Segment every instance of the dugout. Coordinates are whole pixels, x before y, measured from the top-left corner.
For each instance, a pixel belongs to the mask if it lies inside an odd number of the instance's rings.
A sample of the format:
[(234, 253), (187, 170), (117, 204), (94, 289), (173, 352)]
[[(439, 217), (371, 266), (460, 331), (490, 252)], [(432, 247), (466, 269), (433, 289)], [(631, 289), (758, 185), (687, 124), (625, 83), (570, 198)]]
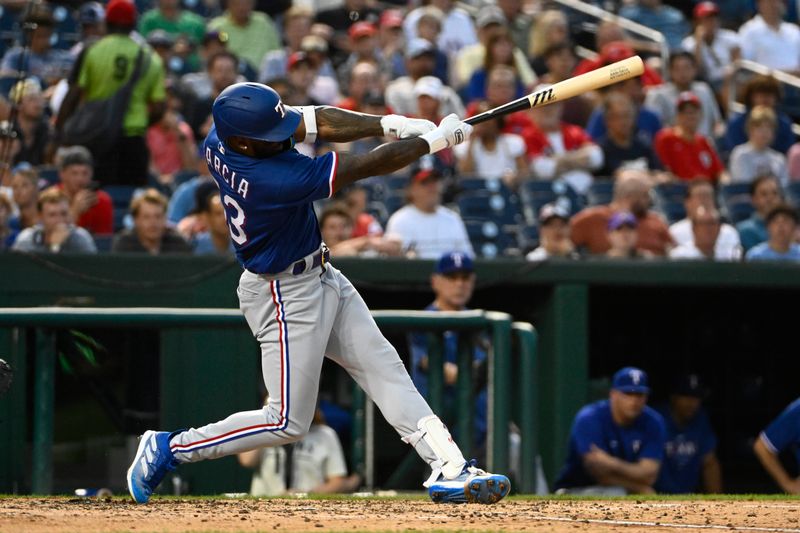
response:
[[(727, 490), (734, 492), (769, 492), (775, 490), (748, 448), (760, 429), (800, 393), (796, 383), (800, 362), (795, 356), (795, 308), (800, 292), (800, 266), (760, 264), (565, 262), (530, 264), (515, 260), (477, 261), (478, 284), (472, 307), (505, 311), (536, 326), (540, 337), (539, 436), (545, 472), (550, 483), (562, 462), (572, 416), (584, 402), (604, 395), (608, 377), (621, 365), (636, 364), (650, 372), (656, 402), (663, 399), (665, 388), (674, 371), (691, 370), (701, 372), (713, 390), (707, 406), (720, 442), (719, 450)], [(233, 262), (214, 258), (113, 256), (81, 257), (0, 255), (0, 307), (52, 305), (116, 307), (158, 306), (237, 307), (234, 290), (240, 270)], [(109, 370), (120, 398), (134, 385), (175, 392), (187, 412), (198, 399), (217, 394), (219, 412), (204, 411), (196, 416), (201, 423), (222, 416), (257, 398), (257, 386), (247, 379), (258, 375), (257, 354), (249, 364), (245, 358), (229, 371), (220, 370), (220, 357), (250, 349), (245, 335), (187, 330), (172, 339), (176, 352), (223, 354), (189, 365), (174, 356), (160, 365), (172, 365), (181, 382), (171, 387), (148, 374), (155, 356), (150, 330), (135, 330), (107, 335), (127, 349)], [(0, 400), (0, 492), (29, 491), (32, 377), (26, 370), (36, 349), (14, 353), (8, 330), (0, 332), (0, 357), (12, 360), (18, 375), (11, 394)], [(80, 463), (107, 459), (109, 447), (120, 451), (107, 412), (94, 400), (91, 382), (56, 379), (56, 443), (62, 456)], [(421, 309), (432, 299), (427, 280), (433, 263), (425, 261), (335, 259), (361, 292), (371, 309)], [(250, 476), (227, 459), (208, 464), (220, 485), (215, 492), (242, 490)], [(95, 448), (73, 446), (74, 440), (87, 433), (97, 436)], [(387, 451), (394, 453), (396, 436), (378, 429)], [(164, 427), (177, 427), (176, 413), (160, 413)], [(153, 405), (129, 405), (129, 409), (152, 413)]]

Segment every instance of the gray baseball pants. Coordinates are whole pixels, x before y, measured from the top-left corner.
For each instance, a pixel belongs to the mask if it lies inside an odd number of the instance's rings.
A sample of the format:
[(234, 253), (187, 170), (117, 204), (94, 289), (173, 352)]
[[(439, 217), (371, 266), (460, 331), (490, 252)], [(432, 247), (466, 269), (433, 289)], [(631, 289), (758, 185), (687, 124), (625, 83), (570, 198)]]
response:
[[(315, 412), (323, 357), (327, 356), (343, 367), (375, 402), (385, 418), (403, 438), (416, 433), (419, 420), (433, 413), (416, 389), (395, 349), (382, 335), (363, 300), (349, 280), (330, 264), (314, 268), (308, 255), (305, 273), (297, 275), (287, 272), (273, 276), (259, 275), (246, 271), (242, 274), (237, 291), (241, 309), (261, 348), (263, 377), (268, 393), (266, 405), (261, 409), (236, 413), (221, 421), (182, 432), (172, 438), (170, 447), (180, 462), (193, 462), (225, 456), (257, 448), (280, 445), (301, 439), (307, 433)], [(438, 457), (423, 439), (411, 439), (419, 455), (430, 465)]]

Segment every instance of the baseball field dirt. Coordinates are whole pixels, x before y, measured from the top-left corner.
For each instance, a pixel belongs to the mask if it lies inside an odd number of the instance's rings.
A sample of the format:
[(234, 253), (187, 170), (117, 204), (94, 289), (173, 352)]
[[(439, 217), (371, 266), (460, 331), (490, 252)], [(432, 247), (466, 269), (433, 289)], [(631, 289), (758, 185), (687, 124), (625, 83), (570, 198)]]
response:
[(136, 505), (124, 498), (116, 497), (105, 501), (62, 497), (36, 498), (0, 497), (0, 532), (60, 533), (65, 532), (196, 532), (200, 531), (243, 532), (357, 531), (362, 532), (393, 531), (485, 531), (584, 532), (649, 532), (724, 531), (800, 533), (800, 499), (748, 496), (741, 498), (712, 500), (634, 499), (557, 499), (513, 497), (494, 506), (468, 505), (437, 505), (416, 497), (383, 499), (346, 498), (330, 499), (237, 499), (213, 498), (191, 499), (156, 498), (147, 505)]

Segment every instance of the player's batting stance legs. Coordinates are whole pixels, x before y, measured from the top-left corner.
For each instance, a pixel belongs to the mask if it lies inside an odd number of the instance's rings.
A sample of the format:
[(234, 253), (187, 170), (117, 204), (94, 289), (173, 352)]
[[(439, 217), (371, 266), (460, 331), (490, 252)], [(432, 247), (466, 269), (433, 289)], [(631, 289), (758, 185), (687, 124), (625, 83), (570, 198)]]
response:
[[(396, 352), (379, 331), (364, 302), (347, 279), (328, 263), (328, 251), (322, 244), (312, 202), (332, 195), (337, 189), (369, 175), (384, 174), (403, 167), (422, 156), (466, 140), (472, 128), (451, 114), (437, 127), (430, 122), (391, 115), (384, 117), (364, 115), (326, 107), (294, 109), (283, 105), (275, 92), (267, 86), (248, 83), (231, 86), (220, 94), (212, 109), (215, 124), (204, 144), (207, 162), (220, 190), (237, 256), (244, 267), (238, 290), (241, 310), (261, 347), (263, 374), (269, 397), (264, 409), (236, 413), (218, 423), (171, 433), (150, 431), (144, 434), (128, 474), (129, 491), (137, 502), (146, 503), (166, 473), (182, 463), (211, 459), (261, 447), (279, 445), (303, 438), (313, 418), (323, 358), (326, 354), (346, 369), (371, 397), (405, 442), (411, 443), (434, 472), (425, 484), (434, 501), (493, 503), (503, 498), (511, 488), (506, 476), (486, 473), (467, 463), (445, 427), (417, 391)], [(392, 135), (405, 139), (383, 145), (368, 154), (353, 156), (330, 153), (313, 160), (293, 150), (294, 139), (313, 139), (317, 134), (331, 141), (344, 142), (367, 136)]]

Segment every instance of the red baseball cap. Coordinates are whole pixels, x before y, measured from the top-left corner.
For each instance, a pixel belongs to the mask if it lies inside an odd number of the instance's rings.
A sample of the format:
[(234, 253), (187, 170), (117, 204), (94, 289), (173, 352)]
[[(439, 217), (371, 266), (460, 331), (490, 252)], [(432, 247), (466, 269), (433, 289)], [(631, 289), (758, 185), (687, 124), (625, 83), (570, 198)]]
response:
[(606, 44), (601, 50), (600, 57), (603, 63), (612, 63), (629, 58), (635, 55), (634, 49), (627, 43), (623, 41), (614, 41)]
[(420, 183), (424, 182), (429, 179), (438, 179), (442, 177), (440, 172), (434, 168), (424, 168), (419, 170), (411, 176), (411, 183)]
[(310, 65), (311, 61), (306, 52), (302, 51), (299, 51), (291, 53), (287, 59), (287, 70), (290, 70), (299, 63), (304, 62), (309, 63)]
[(403, 23), (403, 17), (402, 12), (396, 9), (389, 9), (384, 11), (380, 17), (379, 23), (380, 27), (401, 27)]
[(130, 0), (112, 0), (106, 5), (105, 16), (105, 21), (110, 24), (122, 26), (131, 26), (135, 25), (138, 14), (134, 2)]
[(703, 1), (695, 6), (693, 10), (693, 14), (694, 18), (705, 18), (705, 17), (718, 15), (720, 11), (719, 7), (714, 3), (710, 1)]
[(375, 35), (376, 31), (377, 31), (374, 25), (368, 22), (362, 21), (354, 24), (349, 28), (348, 33), (349, 37), (354, 40), (363, 37), (367, 37)]
[(687, 104), (692, 104), (699, 108), (703, 108), (701, 102), (697, 95), (689, 91), (684, 91), (679, 94), (676, 103), (676, 109), (680, 111), (682, 107)]

